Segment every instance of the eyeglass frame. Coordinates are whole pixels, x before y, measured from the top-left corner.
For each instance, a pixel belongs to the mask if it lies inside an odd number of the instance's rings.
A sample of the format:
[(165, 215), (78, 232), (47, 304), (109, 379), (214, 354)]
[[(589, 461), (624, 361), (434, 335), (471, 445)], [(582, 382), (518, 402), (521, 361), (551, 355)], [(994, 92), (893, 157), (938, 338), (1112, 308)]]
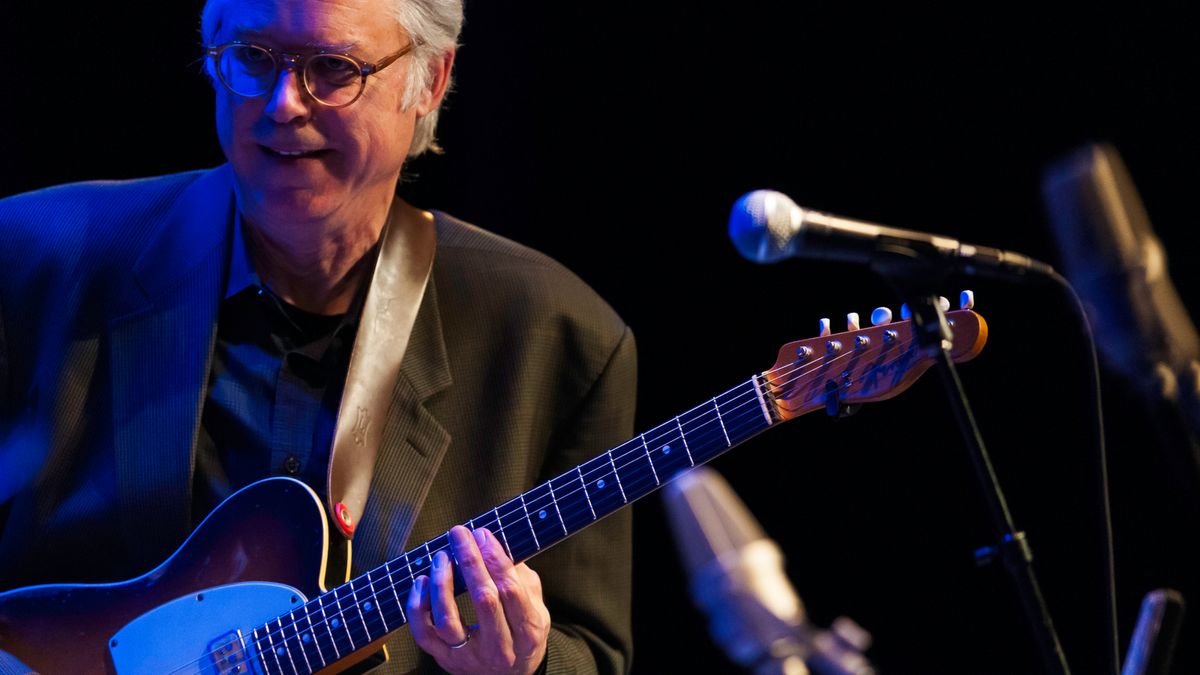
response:
[[(220, 45), (206, 47), (205, 54), (212, 59), (217, 78), (228, 91), (244, 98), (256, 98), (272, 92), (273, 86), (256, 95), (249, 95), (236, 91), (225, 79), (219, 64), (221, 55), (228, 48), (238, 46), (248, 46), (263, 50), (271, 57), (274, 63), (274, 80), (277, 84), (279, 74), (286, 68), (296, 73), (305, 91), (314, 102), (329, 108), (341, 108), (351, 105), (362, 96), (368, 76), (377, 73), (417, 48), (420, 44), (413, 41), (399, 51), (384, 57), (375, 63), (368, 62), (346, 53), (329, 50), (324, 50), (308, 54), (293, 54), (252, 42), (237, 40)], [(348, 102), (336, 105), (325, 102), (314, 94), (305, 75), (308, 63), (312, 58), (331, 55), (345, 58), (356, 65), (359, 69), (360, 85), (357, 94)]]

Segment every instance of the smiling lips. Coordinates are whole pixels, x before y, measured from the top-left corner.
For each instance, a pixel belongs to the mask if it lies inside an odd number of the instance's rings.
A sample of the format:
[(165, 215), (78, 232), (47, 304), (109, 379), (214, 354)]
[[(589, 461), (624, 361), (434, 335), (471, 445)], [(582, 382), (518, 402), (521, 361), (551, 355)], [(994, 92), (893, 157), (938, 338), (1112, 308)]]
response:
[(263, 145), (259, 147), (267, 154), (271, 156), (289, 158), (318, 157), (328, 152), (328, 149), (322, 148), (309, 150), (299, 149), (295, 150), (291, 149), (283, 149), (275, 148)]

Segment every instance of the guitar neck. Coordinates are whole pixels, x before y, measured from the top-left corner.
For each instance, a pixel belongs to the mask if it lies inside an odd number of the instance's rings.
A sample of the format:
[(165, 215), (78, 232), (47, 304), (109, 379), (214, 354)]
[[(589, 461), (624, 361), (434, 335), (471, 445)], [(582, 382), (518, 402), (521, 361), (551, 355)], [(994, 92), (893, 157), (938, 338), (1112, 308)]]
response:
[[(762, 376), (756, 376), (464, 523), (467, 529), (486, 528), (493, 532), (515, 562), (523, 561), (652, 492), (680, 472), (706, 462), (776, 424), (780, 419)], [(291, 672), (299, 664), (324, 665), (380, 639), (408, 623), (404, 607), (416, 576), (431, 573), (431, 556), (439, 550), (449, 551), (450, 541), (448, 531), (359, 576), (252, 631), (248, 638), (254, 641), (265, 671)]]
[[(908, 320), (830, 334), (789, 343), (781, 347), (775, 367), (464, 523), (468, 529), (486, 528), (492, 531), (515, 562), (523, 561), (656, 489), (680, 472), (706, 462), (780, 422), (823, 408), (835, 415), (842, 405), (885, 400), (908, 388), (934, 361), (915, 346), (912, 324)], [(267, 672), (299, 672), (301, 663), (325, 665), (386, 636), (407, 623), (404, 606), (415, 577), (431, 572), (431, 555), (451, 546), (447, 532), (253, 630), (251, 637)], [(981, 351), (987, 338), (987, 323), (970, 309), (974, 297), (964, 291), (963, 309), (945, 315), (954, 335), (951, 356), (956, 362), (968, 361)]]

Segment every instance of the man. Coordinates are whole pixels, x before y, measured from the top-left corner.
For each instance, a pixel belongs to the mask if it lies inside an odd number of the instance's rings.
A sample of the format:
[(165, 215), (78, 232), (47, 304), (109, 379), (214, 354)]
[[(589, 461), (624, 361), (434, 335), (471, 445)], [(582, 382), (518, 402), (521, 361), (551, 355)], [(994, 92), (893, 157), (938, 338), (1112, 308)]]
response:
[[(392, 258), (385, 237), (437, 237), (432, 268), (412, 310), (415, 315), (382, 420), (360, 418), (350, 423), (380, 436), (364, 512), (339, 512), (334, 522), (353, 535), (355, 574), (371, 567), (597, 454), (631, 435), (635, 358), (632, 335), (616, 315), (579, 280), (545, 257), (441, 214), (417, 211), (394, 196), (405, 159), (431, 148), (437, 112), (449, 84), (461, 20), (460, 0), (210, 0), (201, 17), (208, 72), (214, 83), (218, 137), (229, 165), (212, 170), (128, 182), (65, 186), (0, 200), (0, 474), (0, 590), (40, 583), (116, 581), (141, 574), (169, 555), (213, 506), (238, 488), (267, 475), (294, 475), (328, 498), (332, 443), (347, 422), (338, 405), (359, 384), (350, 353), (404, 311), (377, 300), (380, 279), (417, 268), (410, 250)], [(453, 673), (616, 672), (629, 667), (629, 519), (619, 512), (532, 561), (514, 566), (493, 532), (452, 528), (452, 551), (468, 586), (467, 599), (455, 604), (447, 556), (439, 553), (429, 576), (420, 576), (407, 605), (410, 629), (389, 638), (390, 661), (380, 673), (437, 667)]]

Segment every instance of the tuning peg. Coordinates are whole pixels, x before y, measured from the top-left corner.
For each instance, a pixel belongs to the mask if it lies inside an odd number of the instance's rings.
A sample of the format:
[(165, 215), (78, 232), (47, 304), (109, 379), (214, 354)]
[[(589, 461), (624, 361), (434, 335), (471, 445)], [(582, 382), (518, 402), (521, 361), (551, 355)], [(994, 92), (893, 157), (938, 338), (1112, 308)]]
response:
[(823, 337), (831, 334), (831, 324), (830, 319), (826, 318), (821, 318), (819, 321), (819, 336)]
[(911, 318), (911, 311), (906, 303), (901, 305), (901, 320), (907, 320)]
[(939, 305), (942, 312), (946, 312), (950, 310), (950, 302), (947, 298), (943, 296), (939, 296)]
[(963, 290), (960, 294), (959, 305), (960, 309), (968, 310), (974, 308), (974, 295), (972, 290)]
[(871, 313), (871, 322), (873, 326), (884, 325), (890, 323), (893, 317), (892, 311), (886, 307), (878, 307)]
[(859, 330), (860, 326), (859, 314), (855, 312), (851, 312), (846, 315), (847, 329), (849, 331), (855, 331)]

